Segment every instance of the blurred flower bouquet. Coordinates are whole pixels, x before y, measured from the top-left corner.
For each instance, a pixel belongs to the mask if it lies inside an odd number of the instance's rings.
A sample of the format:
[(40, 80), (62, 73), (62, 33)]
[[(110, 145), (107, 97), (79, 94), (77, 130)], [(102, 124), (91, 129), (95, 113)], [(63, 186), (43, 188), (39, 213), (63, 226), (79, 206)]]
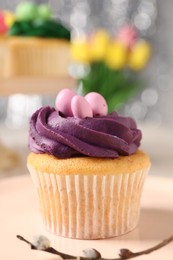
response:
[(138, 78), (139, 71), (145, 67), (150, 57), (151, 52), (151, 48), (148, 42), (138, 37), (136, 29), (131, 26), (125, 26), (119, 31), (115, 37), (111, 37), (107, 31), (101, 29), (96, 31), (90, 36), (84, 39), (77, 38), (72, 41), (71, 49), (72, 59), (76, 62), (82, 64), (88, 68), (87, 72), (81, 77), (77, 78), (82, 88), (84, 94), (94, 91), (98, 92), (106, 98), (109, 108), (109, 112), (119, 108), (133, 95), (140, 89), (141, 83)]

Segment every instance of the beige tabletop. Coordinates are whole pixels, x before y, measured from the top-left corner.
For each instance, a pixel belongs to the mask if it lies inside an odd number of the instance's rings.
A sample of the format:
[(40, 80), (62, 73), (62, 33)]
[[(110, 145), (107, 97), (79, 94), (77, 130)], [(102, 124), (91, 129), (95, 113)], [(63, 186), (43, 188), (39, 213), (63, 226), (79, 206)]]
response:
[(76, 85), (76, 81), (69, 76), (65, 76), (67, 77), (55, 78), (50, 78), (36, 77), (32, 78), (30, 77), (8, 78), (2, 79), (4, 78), (0, 78), (0, 96), (6, 96), (14, 94), (22, 93), (23, 94), (30, 94), (51, 95), (55, 95), (62, 89), (67, 87), (68, 85), (68, 88), (74, 88)]
[[(142, 208), (140, 222), (137, 228), (133, 231), (126, 235), (116, 238), (104, 240), (89, 241), (61, 238), (47, 232), (43, 228), (37, 206), (36, 195), (30, 176), (26, 174), (27, 175), (8, 178), (0, 181), (0, 203), (1, 207), (0, 214), (0, 259), (5, 260), (40, 260), (45, 259), (50, 260), (57, 259), (57, 256), (42, 252), (32, 251), (27, 244), (18, 240), (15, 236), (18, 234), (23, 236), (32, 242), (33, 236), (41, 234), (46, 236), (50, 239), (52, 246), (61, 251), (71, 254), (78, 255), (82, 255), (82, 250), (89, 247), (93, 247), (100, 251), (103, 257), (117, 257), (119, 249), (123, 247), (129, 248), (133, 251), (138, 251), (152, 246), (173, 234), (173, 178), (167, 178), (149, 176), (146, 181), (142, 199)], [(138, 257), (142, 260), (150, 260), (173, 259), (173, 244), (171, 244), (147, 256)]]

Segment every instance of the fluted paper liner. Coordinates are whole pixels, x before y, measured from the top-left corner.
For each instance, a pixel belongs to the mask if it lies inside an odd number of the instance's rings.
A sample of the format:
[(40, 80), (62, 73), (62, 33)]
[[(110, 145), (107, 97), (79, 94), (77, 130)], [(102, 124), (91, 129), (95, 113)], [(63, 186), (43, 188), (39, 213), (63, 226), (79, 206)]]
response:
[(149, 168), (131, 173), (127, 173), (111, 175), (78, 175), (72, 174), (68, 175), (52, 174), (49, 173), (36, 171), (32, 166), (28, 166), (36, 187), (38, 195), (40, 207), (45, 226), (47, 230), (64, 237), (83, 239), (96, 239), (107, 238), (122, 235), (134, 229), (138, 223), (140, 212), (140, 202), (142, 189), (145, 178)]
[(9, 50), (8, 41), (6, 37), (4, 37), (0, 36), (0, 77), (2, 78), (7, 76), (8, 72), (8, 66), (9, 54)]

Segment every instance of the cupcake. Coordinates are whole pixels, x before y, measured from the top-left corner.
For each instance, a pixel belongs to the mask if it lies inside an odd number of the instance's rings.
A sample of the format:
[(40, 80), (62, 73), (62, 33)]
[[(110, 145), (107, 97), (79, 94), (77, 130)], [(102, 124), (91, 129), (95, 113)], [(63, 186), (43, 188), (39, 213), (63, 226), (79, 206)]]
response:
[(59, 236), (80, 239), (103, 239), (122, 235), (134, 229), (138, 223), (140, 212), (140, 200), (144, 181), (150, 167), (150, 162), (149, 158), (143, 151), (139, 150), (141, 138), (141, 131), (138, 129), (134, 120), (130, 118), (122, 116), (115, 112), (111, 113), (107, 113), (107, 105), (104, 99), (100, 94), (92, 92), (83, 97), (78, 95), (71, 90), (65, 89), (60, 92), (56, 99), (56, 108), (46, 107), (41, 108), (33, 114), (30, 121), (29, 142), (30, 153), (27, 160), (27, 165), (36, 188), (38, 196), (41, 214), (43, 219), (44, 225), (48, 231), (52, 232)]
[(0, 12), (0, 60), (5, 61), (5, 69), (1, 72), (3, 77), (37, 76), (56, 77), (64, 77), (68, 75), (68, 68), (70, 60), (70, 46), (69, 42), (70, 38), (70, 31), (57, 21), (52, 18), (52, 13), (49, 7), (45, 4), (37, 5), (31, 2), (22, 2), (17, 7), (14, 15), (7, 12)]

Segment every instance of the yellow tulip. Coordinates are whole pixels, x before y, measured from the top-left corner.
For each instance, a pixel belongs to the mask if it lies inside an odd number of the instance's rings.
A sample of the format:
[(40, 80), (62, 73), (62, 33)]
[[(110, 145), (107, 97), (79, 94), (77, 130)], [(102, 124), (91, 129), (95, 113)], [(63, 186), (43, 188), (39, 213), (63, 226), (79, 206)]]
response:
[(128, 64), (131, 69), (136, 70), (140, 70), (144, 68), (148, 62), (149, 59), (151, 55), (151, 46), (145, 41), (138, 41), (133, 47), (130, 53), (129, 52)]
[(82, 63), (86, 63), (90, 62), (89, 47), (88, 43), (84, 40), (74, 40), (73, 42), (72, 40), (71, 49), (71, 55), (72, 59), (78, 62)]
[(4, 15), (5, 23), (9, 28), (12, 26), (15, 21), (16, 17), (15, 16), (12, 12), (6, 11), (4, 11)]
[(112, 69), (121, 69), (125, 67), (126, 66), (127, 58), (128, 49), (120, 42), (118, 41), (114, 41), (110, 43), (107, 49), (107, 51), (105, 59), (105, 63)]
[(109, 34), (105, 31), (106, 30), (100, 29), (93, 34), (89, 40), (90, 48), (90, 55), (91, 61), (100, 61), (104, 59), (106, 52), (107, 46), (109, 42), (110, 36), (109, 38)]

